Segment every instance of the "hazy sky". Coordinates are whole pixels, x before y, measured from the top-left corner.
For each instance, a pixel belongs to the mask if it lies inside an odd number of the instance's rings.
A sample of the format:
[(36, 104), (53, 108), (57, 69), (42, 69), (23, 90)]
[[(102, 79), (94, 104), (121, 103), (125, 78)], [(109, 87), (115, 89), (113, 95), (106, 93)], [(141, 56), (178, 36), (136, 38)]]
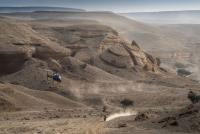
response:
[(104, 10), (118, 12), (126, 12), (145, 11), (152, 11), (181, 10), (200, 10), (200, 0), (0, 0), (0, 6), (58, 6), (67, 7), (80, 8), (88, 10)]

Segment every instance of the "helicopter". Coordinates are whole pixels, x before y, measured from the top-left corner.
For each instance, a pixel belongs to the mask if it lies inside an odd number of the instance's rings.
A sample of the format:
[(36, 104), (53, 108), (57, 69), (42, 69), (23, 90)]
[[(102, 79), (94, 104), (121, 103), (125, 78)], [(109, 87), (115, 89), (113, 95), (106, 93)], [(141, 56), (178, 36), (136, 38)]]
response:
[(60, 74), (59, 73), (55, 71), (51, 74), (50, 75), (48, 70), (47, 73), (47, 80), (49, 80), (49, 78), (53, 80), (53, 83), (55, 81), (59, 83), (63, 82), (62, 81), (62, 78)]

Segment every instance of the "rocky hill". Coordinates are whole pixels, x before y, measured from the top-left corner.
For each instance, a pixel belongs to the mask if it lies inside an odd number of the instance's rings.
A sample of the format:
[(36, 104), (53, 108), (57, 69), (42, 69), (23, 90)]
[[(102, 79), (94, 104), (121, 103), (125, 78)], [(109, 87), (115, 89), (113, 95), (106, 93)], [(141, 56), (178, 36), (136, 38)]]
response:
[[(7, 82), (23, 86), (27, 88), (40, 90), (44, 91), (49, 90), (52, 86), (56, 89), (52, 89), (54, 93), (67, 95), (67, 97), (71, 97), (75, 94), (77, 95), (74, 90), (70, 89), (69, 83), (72, 83), (79, 81), (94, 82), (117, 82), (121, 83), (131, 81), (136, 81), (144, 78), (147, 80), (153, 75), (160, 75), (165, 73), (159, 66), (160, 62), (158, 58), (153, 57), (140, 48), (136, 42), (128, 43), (121, 38), (115, 30), (107, 26), (101, 25), (81, 25), (58, 27), (35, 25), (31, 25), (13, 20), (10, 20), (6, 18), (1, 18), (0, 26), (1, 24), (0, 37), (1, 41), (0, 46), (0, 70), (1, 68), (0, 77), (1, 81)], [(63, 78), (62, 84), (55, 88), (50, 81), (47, 80), (47, 74), (51, 73), (55, 71), (59, 72)], [(70, 85), (73, 87), (74, 83)], [(63, 87), (68, 87), (67, 89)]]
[[(158, 61), (150, 55), (146, 53), (133, 41), (133, 43), (129, 44), (119, 37), (117, 32), (110, 28), (106, 26), (100, 25), (81, 25), (65, 27), (47, 27), (43, 28), (35, 26), (33, 27), (30, 25), (23, 23), (16, 22), (16, 23), (9, 22), (4, 19), (1, 22), (1, 31), (0, 35), (1, 39), (1, 60), (4, 63), (1, 63), (2, 73), (13, 73), (23, 69), (25, 63), (27, 63), (31, 60), (42, 60), (41, 62), (56, 62), (53, 64), (58, 64), (58, 71), (63, 71), (63, 67), (68, 71), (70, 70), (70, 65), (73, 66), (73, 64), (85, 64), (83, 69), (87, 69), (87, 65), (97, 69), (96, 71), (100, 69), (108, 75), (115, 75), (124, 78), (120, 72), (130, 72), (134, 73), (147, 71), (155, 73), (159, 71)], [(69, 62), (67, 67), (61, 65), (65, 63), (65, 62)], [(10, 63), (14, 65), (10, 67)], [(71, 68), (76, 69), (72, 67)]]

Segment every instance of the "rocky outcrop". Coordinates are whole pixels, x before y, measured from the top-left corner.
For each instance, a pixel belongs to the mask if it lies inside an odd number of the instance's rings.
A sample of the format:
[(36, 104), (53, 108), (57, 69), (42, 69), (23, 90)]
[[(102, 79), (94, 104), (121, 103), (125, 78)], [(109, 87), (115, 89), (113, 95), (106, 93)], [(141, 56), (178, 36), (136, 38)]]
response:
[(155, 72), (159, 72), (159, 69), (156, 59), (155, 59), (149, 54), (143, 51), (135, 41), (133, 41), (131, 45), (127, 44), (123, 44), (124, 47), (129, 54), (132, 60), (134, 65), (137, 66), (141, 67), (142, 68), (146, 71)]
[[(159, 68), (160, 61), (149, 54), (143, 51), (135, 41), (132, 42), (132, 44), (130, 44), (122, 40), (120, 37), (112, 35), (113, 36), (111, 40), (110, 37), (111, 36), (106, 37), (101, 45), (101, 51), (100, 58), (106, 63), (112, 66), (119, 68), (134, 68), (136, 67), (143, 68), (143, 70), (153, 72), (158, 72), (160, 71)], [(113, 38), (113, 43), (112, 41)], [(109, 43), (108, 41), (109, 39)]]
[(122, 46), (114, 46), (112, 47), (111, 47), (106, 50), (100, 54), (100, 56), (101, 60), (110, 65), (118, 68), (131, 68), (133, 65), (131, 61), (131, 59), (127, 52), (125, 50)]

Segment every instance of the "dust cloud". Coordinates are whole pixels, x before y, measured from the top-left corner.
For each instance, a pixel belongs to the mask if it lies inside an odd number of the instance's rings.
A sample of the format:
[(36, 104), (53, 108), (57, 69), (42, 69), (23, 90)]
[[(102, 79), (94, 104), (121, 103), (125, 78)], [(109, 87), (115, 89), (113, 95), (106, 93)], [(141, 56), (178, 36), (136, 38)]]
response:
[(137, 115), (138, 112), (136, 111), (124, 111), (126, 112), (122, 112), (111, 114), (111, 115), (107, 117), (106, 121), (109, 121), (120, 117), (124, 117), (128, 116)]

